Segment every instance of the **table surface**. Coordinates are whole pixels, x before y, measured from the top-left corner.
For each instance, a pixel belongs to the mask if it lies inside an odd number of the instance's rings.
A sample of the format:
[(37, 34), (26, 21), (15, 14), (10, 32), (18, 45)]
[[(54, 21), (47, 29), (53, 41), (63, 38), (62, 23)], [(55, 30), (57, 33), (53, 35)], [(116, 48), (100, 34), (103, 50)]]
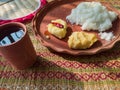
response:
[[(55, 53), (57, 52), (52, 52), (47, 48), (40, 43), (34, 36), (31, 23), (27, 23), (29, 24), (26, 24), (29, 34), (34, 46), (36, 51), (39, 55), (39, 57), (36, 63), (30, 68), (26, 70), (16, 70), (9, 65), (6, 60), (2, 57), (0, 57), (0, 90), (120, 90), (120, 42), (119, 42), (111, 49), (101, 53), (93, 55), (77, 56), (73, 56), (65, 54)], [(111, 3), (114, 7), (120, 10), (120, 0), (97, 0), (95, 1), (107, 2)], [(48, 0), (48, 2), (49, 2), (53, 0)]]

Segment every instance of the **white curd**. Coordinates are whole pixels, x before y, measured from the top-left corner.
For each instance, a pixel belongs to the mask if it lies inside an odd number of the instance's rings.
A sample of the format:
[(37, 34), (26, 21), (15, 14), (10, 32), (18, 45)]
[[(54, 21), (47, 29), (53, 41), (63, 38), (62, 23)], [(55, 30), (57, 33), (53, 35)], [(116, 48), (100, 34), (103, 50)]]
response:
[(100, 32), (99, 34), (101, 39), (105, 39), (106, 41), (110, 41), (111, 40), (115, 37), (113, 33), (114, 32)]

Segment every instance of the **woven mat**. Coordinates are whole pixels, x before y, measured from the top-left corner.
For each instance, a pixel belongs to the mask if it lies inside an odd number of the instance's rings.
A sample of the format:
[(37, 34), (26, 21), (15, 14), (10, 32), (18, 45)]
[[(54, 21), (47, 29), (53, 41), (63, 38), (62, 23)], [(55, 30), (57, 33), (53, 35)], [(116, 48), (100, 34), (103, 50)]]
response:
[[(21, 70), (15, 70), (9, 66), (9, 64), (5, 61), (3, 57), (0, 57), (0, 90), (120, 90), (120, 42), (117, 43), (113, 48), (109, 50), (95, 55), (87, 56), (72, 56), (70, 55), (57, 53), (41, 45), (41, 43), (35, 38), (32, 30), (31, 23), (26, 25), (33, 43), (36, 50), (39, 55), (39, 57), (36, 63), (32, 67), (27, 70), (19, 71)], [(118, 0), (106, 0), (107, 1), (108, 1), (113, 4), (113, 6), (117, 7), (119, 10), (120, 6), (120, 1)], [(106, 1), (102, 0), (100, 1)]]
[[(7, 0), (3, 2), (3, 1), (0, 1), (0, 5), (1, 4), (3, 5), (0, 6), (0, 12), (1, 10), (0, 15), (0, 19), (2, 19), (9, 20), (18, 18), (27, 16), (28, 15), (32, 13), (37, 9), (41, 6), (40, 5), (38, 1), (40, 0), (23, 0), (25, 1), (19, 0)], [(3, 3), (1, 2), (6, 3), (8, 4), (2, 4)]]

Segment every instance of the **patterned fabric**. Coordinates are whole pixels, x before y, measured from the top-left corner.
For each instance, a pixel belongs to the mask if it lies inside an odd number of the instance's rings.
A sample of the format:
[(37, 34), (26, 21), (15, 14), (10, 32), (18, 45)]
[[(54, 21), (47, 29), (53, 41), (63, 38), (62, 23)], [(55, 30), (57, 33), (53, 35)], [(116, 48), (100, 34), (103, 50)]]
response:
[[(10, 64), (6, 62), (3, 57), (0, 57), (0, 90), (120, 90), (120, 42), (119, 42), (111, 49), (110, 50), (93, 55), (77, 56), (73, 56), (65, 54), (57, 53), (48, 48), (44, 47), (34, 36), (32, 29), (31, 24), (27, 24), (28, 31), (33, 43), (38, 55), (38, 58), (36, 63), (32, 67), (27, 70), (15, 70), (8, 65)], [(100, 0), (105, 2), (107, 2), (105, 1), (112, 3), (114, 7), (120, 8), (120, 1), (118, 0)]]

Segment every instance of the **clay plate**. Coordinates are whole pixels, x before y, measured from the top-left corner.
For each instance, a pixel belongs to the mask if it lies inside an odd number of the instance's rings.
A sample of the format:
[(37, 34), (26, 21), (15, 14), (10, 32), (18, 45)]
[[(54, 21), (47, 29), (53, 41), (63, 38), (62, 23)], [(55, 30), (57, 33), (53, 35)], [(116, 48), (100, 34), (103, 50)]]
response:
[(46, 36), (47, 26), (51, 21), (52, 20), (58, 19), (62, 19), (66, 21), (66, 16), (70, 14), (72, 9), (76, 7), (79, 3), (83, 2), (85, 0), (56, 0), (52, 2), (47, 4), (45, 7), (39, 10), (38, 11), (35, 16), (32, 22), (33, 24), (33, 29), (37, 38), (41, 41), (43, 45), (52, 49), (58, 52), (65, 53), (73, 55), (91, 55), (107, 50), (112, 48), (115, 44), (117, 42), (120, 40), (120, 12), (114, 8), (110, 5), (106, 3), (101, 3), (104, 5), (110, 10), (115, 12), (118, 13), (118, 18), (113, 23), (113, 27), (107, 32), (112, 31), (114, 32), (115, 38), (113, 40), (109, 41), (102, 40), (98, 35), (98, 32), (95, 32), (91, 31), (88, 33), (95, 33), (98, 37), (99, 40), (94, 44), (91, 48), (83, 50), (74, 50), (69, 48), (67, 42), (68, 38), (71, 34), (72, 32), (77, 31), (81, 31), (80, 26), (75, 25), (71, 25), (68, 21), (67, 25), (68, 24), (67, 34), (65, 38), (61, 40), (52, 35), (48, 35), (50, 36), (50, 39), (47, 39)]

